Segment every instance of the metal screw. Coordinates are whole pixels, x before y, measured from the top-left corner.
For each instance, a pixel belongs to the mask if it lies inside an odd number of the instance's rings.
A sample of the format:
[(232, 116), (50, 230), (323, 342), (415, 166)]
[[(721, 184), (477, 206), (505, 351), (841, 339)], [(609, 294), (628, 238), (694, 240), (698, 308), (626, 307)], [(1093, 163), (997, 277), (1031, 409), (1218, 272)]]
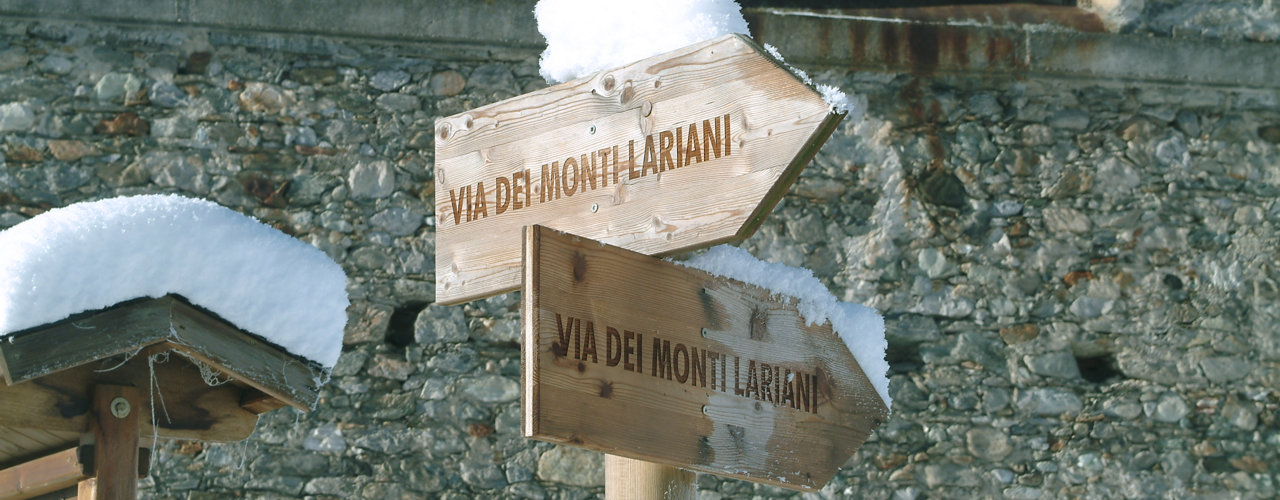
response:
[(592, 203), (591, 206), (591, 212), (594, 213), (598, 212), (599, 207), (598, 204), (599, 203)]
[(123, 397), (115, 397), (110, 403), (110, 410), (113, 416), (119, 419), (123, 419), (129, 415), (131, 411), (131, 406), (127, 399)]
[(701, 330), (701, 334), (704, 338), (708, 336), (708, 329), (706, 328), (702, 328)]
[(591, 125), (589, 129), (589, 133), (591, 134), (595, 134), (596, 132), (596, 127), (595, 125)]
[(701, 410), (703, 414), (707, 414), (709, 413), (707, 405), (702, 405), (701, 408)]

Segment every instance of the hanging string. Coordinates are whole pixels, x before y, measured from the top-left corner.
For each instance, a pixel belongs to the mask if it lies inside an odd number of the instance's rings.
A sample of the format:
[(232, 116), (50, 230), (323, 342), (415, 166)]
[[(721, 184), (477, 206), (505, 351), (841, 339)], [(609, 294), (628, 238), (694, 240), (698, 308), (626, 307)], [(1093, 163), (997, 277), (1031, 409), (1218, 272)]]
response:
[(147, 346), (141, 346), (136, 349), (130, 353), (126, 354), (125, 358), (115, 365), (109, 368), (106, 368), (95, 370), (96, 373), (103, 373), (113, 371), (120, 368), (143, 350)]
[(165, 351), (148, 356), (149, 379), (150, 389), (150, 407), (152, 430), (152, 451), (149, 456), (149, 469), (154, 468), (157, 454), (158, 440), (158, 422), (155, 410), (156, 406), (155, 401), (159, 399), (161, 408), (167, 421), (173, 422), (167, 411), (167, 407), (164, 402), (162, 394), (159, 389), (158, 379), (155, 372), (155, 363), (167, 363), (169, 359), (169, 351)]

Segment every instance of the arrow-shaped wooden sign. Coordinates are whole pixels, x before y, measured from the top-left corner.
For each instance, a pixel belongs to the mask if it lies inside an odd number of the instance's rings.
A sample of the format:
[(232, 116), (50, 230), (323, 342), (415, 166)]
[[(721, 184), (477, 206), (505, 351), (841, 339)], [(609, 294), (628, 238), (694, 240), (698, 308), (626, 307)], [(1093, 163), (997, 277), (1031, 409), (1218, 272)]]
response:
[(539, 223), (650, 255), (673, 254), (750, 236), (845, 115), (833, 113), (822, 97), (744, 35), (726, 36), (439, 120), (436, 125), (436, 302), (454, 304), (518, 289), (521, 275), (520, 227)]
[(887, 408), (849, 350), (828, 324), (808, 326), (792, 302), (774, 298), (768, 290), (536, 225), (525, 231), (523, 303), (523, 427), (526, 437), (602, 451), (614, 455), (808, 491), (823, 487), (887, 415)]

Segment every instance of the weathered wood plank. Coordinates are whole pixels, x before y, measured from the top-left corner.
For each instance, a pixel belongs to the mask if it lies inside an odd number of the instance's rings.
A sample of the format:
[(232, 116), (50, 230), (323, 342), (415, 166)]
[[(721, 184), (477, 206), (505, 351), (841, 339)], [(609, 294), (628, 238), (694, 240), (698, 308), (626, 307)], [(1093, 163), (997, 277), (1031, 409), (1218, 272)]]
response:
[(88, 428), (92, 397), (90, 389), (94, 384), (109, 383), (143, 388), (145, 394), (151, 388), (153, 367), (157, 390), (142, 401), (142, 410), (147, 416), (142, 423), (143, 433), (150, 436), (152, 432), (151, 418), (153, 404), (159, 438), (167, 438), (227, 442), (238, 441), (250, 436), (257, 421), (257, 414), (240, 407), (240, 399), (245, 387), (232, 383), (211, 387), (204, 382), (197, 367), (178, 356), (168, 356), (167, 360), (150, 363), (149, 355), (168, 351), (164, 347), (156, 346), (143, 351), (124, 363), (109, 357), (110, 364), (92, 363), (6, 387), (0, 388), (0, 425), (41, 429), (52, 431), (83, 432)]
[(108, 385), (93, 386), (92, 413), (90, 425), (94, 439), (94, 475), (96, 479), (95, 498), (106, 500), (132, 500), (137, 498), (137, 478), (139, 451), (139, 438), (141, 394), (135, 387)]
[[(107, 310), (87, 313), (55, 324), (14, 334), (0, 348), (0, 426), (0, 464), (75, 444), (92, 421), (92, 386), (107, 384), (141, 388), (146, 395), (134, 410), (143, 414), (141, 430), (149, 439), (153, 431), (161, 438), (230, 442), (242, 440), (252, 433), (259, 414), (288, 404), (305, 410), (313, 407), (318, 397), (318, 380), (323, 371), (313, 364), (294, 357), (248, 333), (239, 330), (173, 296), (129, 302)], [(211, 386), (203, 375), (213, 373), (220, 381)], [(14, 429), (34, 429), (35, 437)]]
[(236, 328), (174, 296), (136, 301), (56, 323), (47, 327), (16, 333), (0, 346), (5, 382), (10, 385), (121, 354), (134, 354), (154, 345), (164, 343), (246, 384), (303, 410), (313, 409), (318, 396), (318, 381), (323, 371), (315, 364), (293, 356), (253, 335)]
[(49, 326), (11, 334), (0, 345), (0, 358), (3, 358), (4, 378), (9, 385), (123, 353), (135, 352), (159, 341), (168, 335), (167, 304), (154, 300), (143, 300), (62, 321)]
[(524, 424), (526, 437), (593, 449), (614, 455), (810, 491), (823, 487), (889, 412), (852, 355), (829, 325), (807, 325), (792, 303), (776, 299), (766, 290), (536, 225), (526, 230), (523, 317)]
[(0, 426), (0, 464), (10, 465), (15, 464), (32, 455), (32, 451), (26, 450), (18, 444), (11, 441), (9, 427), (5, 426)]
[(313, 409), (318, 399), (319, 380), (323, 375), (319, 366), (290, 354), (176, 299), (165, 298), (170, 301), (172, 329), (168, 341), (170, 345), (256, 389), (304, 411)]
[(821, 97), (746, 37), (730, 35), (437, 121), (436, 149), (437, 301), (452, 304), (513, 290), (520, 285), (519, 227), (540, 223), (651, 255), (668, 255), (750, 236), (841, 120)]
[(613, 455), (605, 455), (606, 484), (605, 489), (605, 500), (647, 500), (651, 499), (676, 500), (693, 500), (697, 498), (697, 489), (694, 483), (696, 478), (694, 473), (675, 467), (630, 459)]
[(18, 500), (36, 497), (75, 486), (78, 482), (86, 477), (82, 472), (76, 449), (72, 448), (21, 464), (0, 471), (0, 500)]
[(284, 402), (271, 395), (256, 389), (250, 388), (242, 392), (240, 406), (246, 410), (258, 415), (270, 411), (286, 406)]
[(26, 450), (26, 455), (32, 455), (36, 452), (63, 447), (58, 445), (62, 443), (48, 443), (43, 440), (33, 439), (29, 433), (29, 429), (17, 428), (8, 428), (4, 439), (11, 445), (21, 450)]

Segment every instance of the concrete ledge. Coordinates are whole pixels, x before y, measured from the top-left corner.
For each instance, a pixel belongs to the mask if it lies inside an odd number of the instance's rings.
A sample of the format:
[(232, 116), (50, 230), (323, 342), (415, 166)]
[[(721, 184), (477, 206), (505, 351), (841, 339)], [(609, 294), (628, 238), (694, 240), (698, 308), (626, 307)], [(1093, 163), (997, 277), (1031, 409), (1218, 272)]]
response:
[(278, 33), (311, 34), (376, 39), (395, 41), (462, 43), (520, 48), (542, 48), (546, 43), (537, 31), (533, 13), (534, 0), (504, 0), (496, 1), (450, 0), (413, 1), (401, 0), (367, 0), (356, 2), (345, 0), (226, 0), (214, 2), (197, 0), (0, 0), (0, 16), (47, 20), (90, 21), (138, 24), (154, 24)]
[[(1280, 44), (1120, 35), (1101, 32), (1101, 22), (1091, 13), (1068, 7), (967, 6), (963, 7), (818, 12), (753, 7), (744, 11), (756, 40), (776, 46), (789, 62), (802, 67), (825, 67), (922, 74), (1038, 75), (1071, 78), (1280, 90)], [(238, 33), (294, 34), (398, 42), (448, 44), (462, 48), (503, 47), (529, 53), (546, 47), (532, 13), (536, 0), (436, 0), (419, 2), (407, 0), (226, 0), (215, 2), (191, 0), (0, 0), (0, 18), (173, 26), (215, 30), (235, 39)]]
[(1272, 43), (1249, 43), (1080, 32), (1058, 26), (1034, 25), (992, 25), (950, 20), (925, 21), (770, 9), (757, 9), (747, 14), (757, 40), (776, 46), (789, 62), (805, 67), (832, 67), (929, 75), (939, 73), (969, 74), (974, 72), (1007, 75), (1038, 75), (1084, 79), (1150, 82), (1248, 88), (1280, 89), (1280, 45)]

